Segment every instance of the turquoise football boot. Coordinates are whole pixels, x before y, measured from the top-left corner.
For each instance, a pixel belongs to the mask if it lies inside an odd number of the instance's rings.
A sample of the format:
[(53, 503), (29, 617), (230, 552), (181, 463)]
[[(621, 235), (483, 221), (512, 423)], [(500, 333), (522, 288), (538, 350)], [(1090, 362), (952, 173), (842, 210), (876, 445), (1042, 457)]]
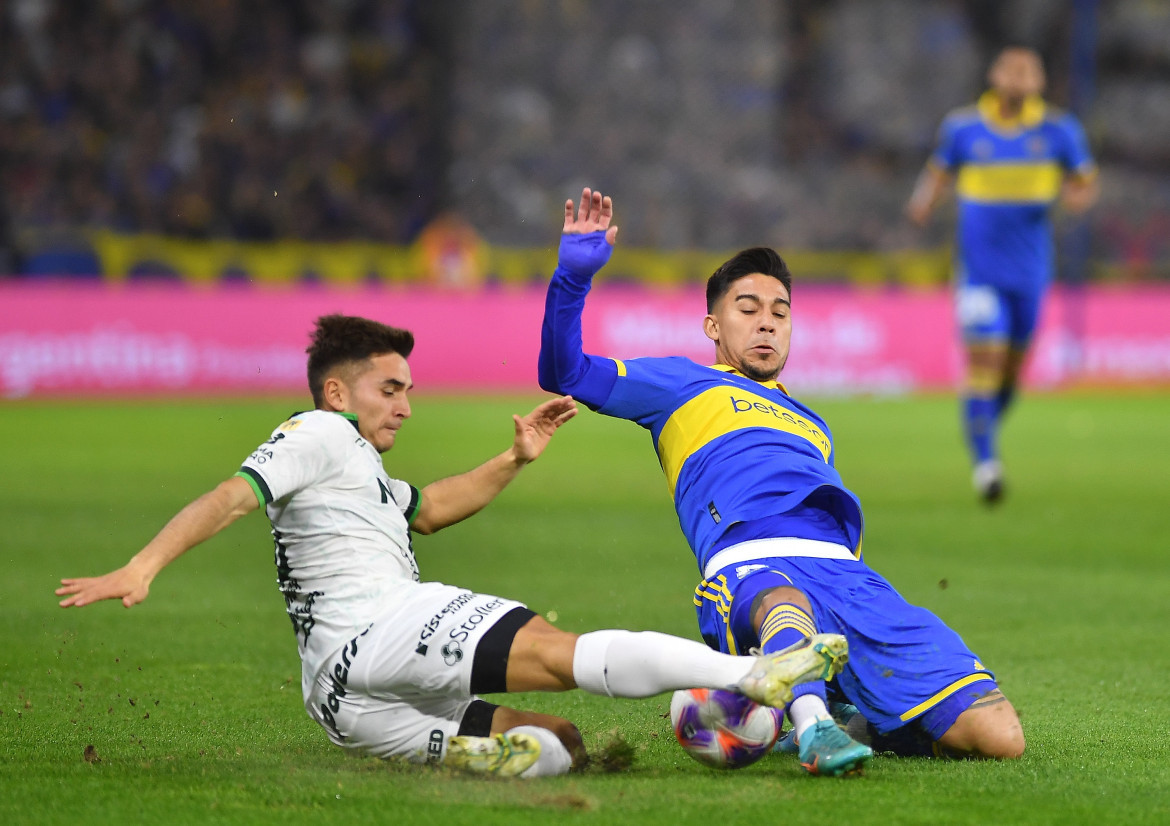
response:
[[(859, 710), (855, 705), (846, 702), (830, 701), (828, 707), (830, 713), (839, 726), (844, 728), (848, 725), (849, 721), (859, 714)], [(800, 754), (794, 728), (784, 733), (777, 741), (772, 750), (779, 753)]]
[(815, 775), (837, 777), (862, 773), (865, 763), (874, 756), (871, 748), (854, 740), (831, 719), (818, 721), (806, 730), (799, 744), (799, 757), (801, 764), (808, 773)]

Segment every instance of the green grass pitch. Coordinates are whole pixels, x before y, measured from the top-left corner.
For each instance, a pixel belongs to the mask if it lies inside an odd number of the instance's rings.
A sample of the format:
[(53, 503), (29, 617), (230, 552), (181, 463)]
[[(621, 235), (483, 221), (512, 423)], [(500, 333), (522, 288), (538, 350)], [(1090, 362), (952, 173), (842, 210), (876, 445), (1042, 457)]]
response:
[[(301, 400), (23, 402), (0, 406), (0, 823), (621, 823), (1050, 824), (1170, 822), (1170, 430), (1170, 393), (1026, 395), (1008, 422), (1003, 443), (1011, 488), (1003, 506), (989, 511), (974, 502), (951, 397), (816, 401), (835, 431), (839, 468), (867, 507), (866, 558), (910, 599), (935, 611), (958, 630), (996, 674), (1024, 720), (1029, 752), (1017, 763), (973, 763), (875, 758), (864, 777), (837, 781), (804, 776), (793, 758), (776, 754), (740, 772), (717, 772), (690, 760), (674, 742), (665, 718), (669, 697), (615, 702), (580, 693), (513, 696), (508, 702), (573, 718), (594, 747), (618, 732), (637, 750), (631, 769), (528, 782), (487, 781), (349, 756), (331, 746), (302, 710), (295, 643), (276, 587), (267, 519), (257, 512), (180, 560), (156, 579), (148, 601), (128, 612), (115, 602), (62, 611), (53, 592), (60, 576), (97, 574), (124, 562), (181, 506), (225, 477)], [(566, 629), (656, 629), (698, 639), (689, 597), (697, 579), (644, 431), (585, 411), (558, 436), (547, 453), (490, 507), (471, 521), (414, 542), (424, 576), (522, 600)], [(420, 484), (467, 468), (508, 446), (511, 413), (529, 410), (534, 398), (422, 398), (386, 463), (391, 474)]]

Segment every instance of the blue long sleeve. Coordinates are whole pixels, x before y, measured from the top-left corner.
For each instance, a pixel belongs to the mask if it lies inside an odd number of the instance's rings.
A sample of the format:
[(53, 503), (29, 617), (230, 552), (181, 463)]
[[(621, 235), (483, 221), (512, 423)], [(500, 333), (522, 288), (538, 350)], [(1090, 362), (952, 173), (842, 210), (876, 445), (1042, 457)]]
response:
[(572, 396), (593, 409), (597, 409), (608, 399), (617, 377), (617, 366), (612, 359), (589, 355), (583, 352), (581, 318), (593, 275), (608, 259), (611, 248), (604, 240), (604, 232), (585, 235), (566, 235), (562, 239), (558, 265), (549, 284), (541, 333), (541, 347), (538, 360), (538, 382), (543, 389)]

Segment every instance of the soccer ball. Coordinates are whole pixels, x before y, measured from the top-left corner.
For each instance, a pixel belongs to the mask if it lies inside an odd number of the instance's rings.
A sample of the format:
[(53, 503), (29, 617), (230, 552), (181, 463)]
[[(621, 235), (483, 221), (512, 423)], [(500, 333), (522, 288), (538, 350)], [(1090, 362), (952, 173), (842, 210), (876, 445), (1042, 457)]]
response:
[(742, 695), (718, 689), (689, 689), (676, 691), (672, 697), (670, 715), (675, 737), (691, 757), (708, 766), (731, 769), (747, 766), (761, 758), (772, 748), (782, 729), (782, 711), (758, 704)]

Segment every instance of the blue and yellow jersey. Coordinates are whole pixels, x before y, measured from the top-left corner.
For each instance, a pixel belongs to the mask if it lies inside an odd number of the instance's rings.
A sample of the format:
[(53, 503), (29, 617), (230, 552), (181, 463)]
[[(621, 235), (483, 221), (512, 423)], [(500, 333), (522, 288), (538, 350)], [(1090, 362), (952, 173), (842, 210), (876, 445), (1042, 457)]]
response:
[(1071, 115), (1053, 109), (1038, 97), (1027, 100), (1019, 118), (1008, 121), (1000, 117), (998, 98), (989, 91), (974, 105), (952, 112), (943, 122), (931, 164), (955, 175), (959, 218), (957, 242), (961, 276), (966, 283), (1008, 287), (1040, 286), (1050, 281), (1053, 265), (1050, 207), (1058, 198), (1066, 174), (1095, 175), (1095, 168), (1082, 127)]
[(572, 284), (576, 279), (559, 268), (550, 286), (540, 356), (541, 385), (548, 389), (571, 394), (600, 413), (634, 421), (649, 431), (684, 533), (701, 570), (710, 556), (728, 544), (768, 536), (793, 536), (836, 542), (859, 552), (863, 527), (860, 502), (844, 485), (836, 469), (832, 435), (823, 418), (791, 397), (777, 382), (758, 383), (723, 365), (703, 366), (683, 357), (616, 360), (581, 353), (580, 318), (587, 289)]
[(858, 498), (845, 487), (836, 469), (833, 437), (826, 423), (816, 413), (791, 397), (778, 382), (757, 382), (724, 365), (704, 366), (683, 357), (613, 359), (583, 353), (581, 320), (593, 273), (609, 258), (602, 231), (586, 235), (567, 235), (562, 238), (561, 259), (596, 256), (586, 272), (576, 271), (559, 264), (548, 286), (537, 371), (541, 388), (570, 395), (603, 414), (632, 420), (649, 431), (685, 536), (702, 571), (712, 554), (731, 544), (762, 538), (793, 537), (844, 544), (859, 556), (864, 523)]
[[(614, 360), (617, 377), (599, 412), (635, 421), (649, 431), (683, 530), (702, 570), (708, 557), (725, 544), (721, 540), (734, 525), (764, 520), (773, 524), (771, 535), (791, 535), (840, 542), (855, 550), (861, 545), (862, 519), (859, 500), (847, 490), (835, 467), (832, 434), (822, 418), (792, 397), (776, 382), (758, 383), (723, 365), (703, 366), (683, 357)], [(772, 521), (801, 511), (806, 499), (827, 497), (835, 517), (826, 528), (802, 518), (788, 530)], [(738, 541), (760, 537), (743, 535)]]

